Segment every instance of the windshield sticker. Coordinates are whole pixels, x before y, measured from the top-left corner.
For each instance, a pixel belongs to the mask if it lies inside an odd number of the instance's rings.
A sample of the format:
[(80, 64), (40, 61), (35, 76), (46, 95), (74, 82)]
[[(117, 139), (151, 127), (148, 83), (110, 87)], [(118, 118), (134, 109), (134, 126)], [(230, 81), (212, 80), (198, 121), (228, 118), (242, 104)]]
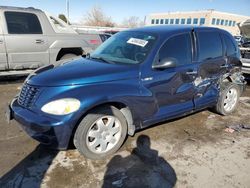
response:
[(127, 42), (127, 43), (132, 44), (139, 46), (144, 47), (147, 45), (148, 41), (140, 39), (134, 38), (130, 38)]

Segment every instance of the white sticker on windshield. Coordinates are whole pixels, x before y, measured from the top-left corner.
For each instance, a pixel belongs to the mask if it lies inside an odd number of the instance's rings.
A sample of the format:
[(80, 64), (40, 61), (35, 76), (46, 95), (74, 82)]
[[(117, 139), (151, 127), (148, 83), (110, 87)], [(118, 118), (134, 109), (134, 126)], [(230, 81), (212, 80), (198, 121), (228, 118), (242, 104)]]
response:
[(127, 42), (127, 43), (137, 45), (143, 47), (145, 47), (147, 45), (148, 41), (140, 39), (134, 38), (130, 38)]

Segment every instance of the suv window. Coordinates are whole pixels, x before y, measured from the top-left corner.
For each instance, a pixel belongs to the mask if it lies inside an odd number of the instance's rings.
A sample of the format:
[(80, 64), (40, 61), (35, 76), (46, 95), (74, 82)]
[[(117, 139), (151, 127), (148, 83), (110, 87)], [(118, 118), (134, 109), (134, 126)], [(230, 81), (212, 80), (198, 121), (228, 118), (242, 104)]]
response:
[(197, 36), (198, 38), (199, 57), (199, 61), (203, 61), (207, 59), (215, 58), (223, 56), (222, 55), (222, 44), (221, 39), (219, 33), (215, 32), (211, 32), (201, 31), (203, 32), (198, 32)]
[(188, 33), (184, 34), (183, 34), (175, 36), (167, 40), (165, 44), (162, 46), (159, 52), (159, 61), (169, 58), (176, 60), (177, 66), (189, 63), (191, 63), (192, 58), (191, 45), (191, 41), (190, 34)]
[(7, 11), (9, 12), (5, 12), (5, 16), (7, 24), (8, 32), (10, 34), (42, 34), (42, 29), (39, 21), (36, 15), (35, 14), (19, 12), (13, 12)]
[(231, 40), (229, 36), (225, 35), (223, 35), (224, 37), (225, 42), (226, 46), (226, 55), (231, 55), (235, 54), (236, 50), (236, 47), (232, 40)]

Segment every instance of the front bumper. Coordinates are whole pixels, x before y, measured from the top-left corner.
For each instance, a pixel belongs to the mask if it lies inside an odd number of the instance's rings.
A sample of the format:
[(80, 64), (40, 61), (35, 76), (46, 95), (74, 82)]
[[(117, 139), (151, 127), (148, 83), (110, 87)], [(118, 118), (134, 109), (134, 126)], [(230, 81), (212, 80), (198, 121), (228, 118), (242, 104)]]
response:
[(62, 150), (67, 149), (70, 140), (73, 127), (69, 117), (63, 117), (60, 119), (55, 117), (45, 116), (34, 112), (19, 105), (16, 97), (11, 103), (9, 107), (7, 116), (9, 120), (14, 119), (21, 124), (22, 127), (29, 136), (30, 136), (41, 143), (46, 145), (49, 147), (56, 149), (60, 149)]

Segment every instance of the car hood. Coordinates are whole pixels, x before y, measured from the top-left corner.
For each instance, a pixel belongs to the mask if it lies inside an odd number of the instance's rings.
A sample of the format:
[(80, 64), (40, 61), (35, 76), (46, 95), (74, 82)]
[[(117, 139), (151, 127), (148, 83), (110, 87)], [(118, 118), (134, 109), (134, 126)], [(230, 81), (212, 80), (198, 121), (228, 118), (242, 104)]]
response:
[(238, 26), (240, 30), (242, 36), (246, 38), (250, 38), (250, 19), (249, 19), (245, 21), (240, 23)]
[(72, 61), (61, 65), (49, 65), (36, 70), (36, 71), (27, 78), (27, 83), (31, 85), (42, 86), (57, 86), (76, 85), (80, 85), (94, 83), (111, 81), (118, 80), (122, 80), (126, 79), (137, 78), (139, 74), (138, 69), (138, 65), (113, 64), (103, 62), (82, 58), (81, 59)]

